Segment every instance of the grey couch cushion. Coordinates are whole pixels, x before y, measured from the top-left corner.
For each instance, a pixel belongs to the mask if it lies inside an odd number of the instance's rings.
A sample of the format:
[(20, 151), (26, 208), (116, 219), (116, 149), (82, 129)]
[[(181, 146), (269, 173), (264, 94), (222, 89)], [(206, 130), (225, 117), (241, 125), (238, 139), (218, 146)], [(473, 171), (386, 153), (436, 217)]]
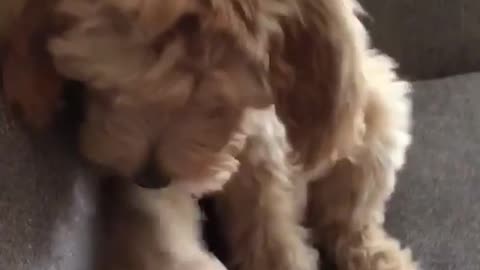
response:
[[(387, 220), (389, 230), (406, 244), (412, 246), (416, 257), (423, 263), (425, 270), (478, 270), (480, 265), (480, 180), (480, 107), (476, 103), (480, 98), (480, 73), (440, 80), (417, 83), (414, 95), (415, 107), (415, 142), (410, 152), (408, 165), (401, 175), (397, 191), (389, 208)], [(0, 106), (0, 269), (17, 270), (88, 270), (91, 232), (95, 224), (94, 186), (89, 180), (89, 174), (71, 154), (68, 150), (53, 142), (34, 143), (5, 117), (4, 108)]]
[(94, 219), (95, 207), (93, 198), (95, 194), (89, 173), (64, 145), (56, 143), (52, 137), (41, 141), (35, 141), (31, 139), (24, 133), (6, 116), (3, 103), (0, 99), (0, 270), (81, 270), (88, 269), (91, 233), (95, 224)]
[(374, 41), (377, 46), (391, 55), (400, 62), (402, 73), (414, 78), (435, 78), (480, 70), (480, 0), (436, 0), (432, 1), (424, 0), (359, 0), (370, 14), (372, 19), (366, 21), (371, 29)]
[(393, 233), (412, 246), (415, 254), (423, 263), (426, 270), (454, 270), (480, 270), (480, 134), (480, 73), (437, 80), (415, 83), (414, 102), (414, 117), (415, 121), (414, 134), (414, 143), (409, 153), (408, 165), (401, 175), (397, 190), (389, 209), (387, 218), (389, 227)]

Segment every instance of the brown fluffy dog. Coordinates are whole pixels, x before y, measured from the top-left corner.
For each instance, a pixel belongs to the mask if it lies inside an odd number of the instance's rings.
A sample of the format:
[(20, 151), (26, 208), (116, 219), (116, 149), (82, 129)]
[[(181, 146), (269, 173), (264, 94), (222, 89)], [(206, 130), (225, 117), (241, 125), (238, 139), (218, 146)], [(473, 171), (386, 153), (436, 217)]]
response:
[[(134, 208), (146, 222), (136, 227), (137, 236), (129, 236), (132, 260), (114, 269), (222, 269), (222, 265), (207, 253), (201, 242), (198, 229), (199, 211), (190, 193), (201, 194), (219, 189), (231, 178), (218, 196), (218, 210), (222, 218), (232, 256), (228, 268), (242, 270), (287, 269), (313, 270), (318, 266), (315, 246), (325, 251), (341, 270), (415, 270), (409, 250), (405, 250), (383, 230), (385, 204), (394, 188), (396, 171), (403, 165), (405, 151), (410, 142), (409, 129), (410, 105), (408, 98), (409, 85), (397, 79), (392, 61), (370, 48), (367, 33), (357, 17), (360, 7), (351, 0), (59, 0), (58, 11), (66, 19), (65, 31), (51, 40), (49, 46), (57, 68), (64, 76), (85, 82), (88, 86), (89, 102), (88, 116), (82, 131), (82, 150), (90, 160), (128, 179), (142, 177), (146, 164), (152, 164), (158, 177), (165, 175), (172, 179), (171, 185), (157, 192), (130, 187), (127, 192)], [(313, 231), (310, 238), (301, 224), (305, 224)]]

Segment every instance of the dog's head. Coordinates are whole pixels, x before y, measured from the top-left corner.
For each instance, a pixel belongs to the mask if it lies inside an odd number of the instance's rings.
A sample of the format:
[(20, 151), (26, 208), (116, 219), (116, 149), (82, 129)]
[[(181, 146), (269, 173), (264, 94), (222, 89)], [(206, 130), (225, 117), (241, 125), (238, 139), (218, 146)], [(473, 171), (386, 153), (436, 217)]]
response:
[(68, 77), (85, 82), (88, 87), (88, 102), (87, 117), (82, 129), (81, 140), (82, 151), (88, 159), (116, 174), (141, 182), (150, 177), (178, 179), (194, 184), (196, 180), (207, 179), (218, 183), (200, 183), (202, 189), (215, 189), (217, 184), (229, 178), (238, 165), (235, 157), (241, 149), (244, 138), (242, 127), (243, 112), (250, 107), (262, 107), (271, 103), (270, 93), (265, 80), (265, 67), (259, 53), (249, 48), (238, 38), (237, 27), (242, 27), (246, 30), (246, 21), (230, 21), (233, 17), (208, 1), (179, 0), (159, 1), (150, 0), (142, 1), (123, 0), (81, 1), (61, 0), (59, 9), (68, 23), (65, 31), (51, 40), (49, 47), (59, 71)]
[(123, 0), (60, 0), (59, 11), (68, 17), (66, 31), (49, 43), (57, 68), (65, 76), (86, 82), (90, 89), (89, 114), (83, 130), (83, 149), (88, 158), (127, 177), (135, 177), (151, 162), (157, 173), (164, 172), (172, 178), (195, 179), (226, 174), (224, 168), (236, 167), (230, 144), (240, 130), (243, 111), (249, 107), (259, 107), (273, 103), (287, 130), (288, 139), (299, 157), (298, 161), (312, 168), (320, 160), (333, 160), (348, 153), (358, 143), (362, 133), (361, 123), (365, 84), (360, 66), (363, 64), (368, 43), (363, 29), (355, 14), (355, 1), (345, 1), (344, 5), (324, 0)]

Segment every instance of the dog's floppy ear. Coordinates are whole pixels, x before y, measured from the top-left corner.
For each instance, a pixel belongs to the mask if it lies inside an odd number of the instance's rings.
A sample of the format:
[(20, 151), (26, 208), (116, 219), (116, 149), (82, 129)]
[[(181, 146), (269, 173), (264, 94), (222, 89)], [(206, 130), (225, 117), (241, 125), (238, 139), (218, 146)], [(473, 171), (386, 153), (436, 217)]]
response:
[(356, 143), (360, 130), (356, 122), (360, 112), (362, 97), (360, 74), (358, 68), (359, 52), (366, 36), (355, 14), (354, 2), (349, 0), (298, 0), (300, 16), (286, 18), (281, 22), (284, 36), (275, 43), (271, 55), (271, 67), (272, 71), (271, 82), (275, 94), (278, 113), (286, 125), (290, 141), (299, 152), (304, 163), (312, 165), (320, 158), (329, 159), (334, 159)]
[(54, 113), (59, 106), (61, 99), (63, 80), (56, 72), (51, 62), (50, 57), (46, 50), (46, 36), (49, 31), (49, 7), (50, 0), (41, 1), (33, 0), (29, 0), (14, 24), (10, 32), (7, 42), (5, 55), (2, 62), (3, 88), (6, 104), (26, 122), (29, 127), (37, 129), (43, 129), (51, 125), (53, 122)]

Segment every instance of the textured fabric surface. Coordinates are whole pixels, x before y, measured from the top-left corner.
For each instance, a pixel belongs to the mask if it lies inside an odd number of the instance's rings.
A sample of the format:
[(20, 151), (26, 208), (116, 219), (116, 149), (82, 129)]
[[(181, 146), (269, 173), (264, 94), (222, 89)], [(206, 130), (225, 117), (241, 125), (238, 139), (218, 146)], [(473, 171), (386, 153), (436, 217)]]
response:
[(476, 71), (480, 70), (480, 0), (359, 0), (372, 17), (365, 22), (370, 26), (375, 44), (387, 52), (400, 62), (402, 73), (413, 78), (436, 78), (450, 75)]
[(19, 129), (11, 120), (7, 118), (2, 100), (0, 100), (0, 269), (5, 270), (84, 270), (88, 269), (90, 254), (90, 241), (95, 223), (94, 218), (95, 209), (94, 198), (95, 193), (87, 170), (73, 157), (72, 152), (64, 143), (58, 143), (53, 137), (35, 141)]
[(408, 165), (401, 175), (399, 184), (389, 209), (387, 218), (388, 226), (393, 234), (403, 239), (404, 243), (412, 246), (415, 254), (423, 263), (425, 270), (480, 270), (480, 105), (480, 73), (438, 80), (415, 83), (414, 103), (414, 143), (408, 154)]
[[(414, 95), (415, 107), (415, 142), (409, 153), (408, 165), (401, 175), (397, 190), (388, 211), (387, 224), (390, 231), (413, 249), (415, 255), (422, 263), (425, 270), (478, 270), (480, 265), (480, 180), (480, 106), (476, 105), (480, 98), (480, 73), (440, 80), (417, 83)], [(68, 147), (63, 147), (50, 138), (35, 143), (5, 118), (4, 108), (0, 107), (0, 269), (11, 270), (89, 270), (92, 233), (95, 226), (95, 192), (89, 174), (71, 154)]]

